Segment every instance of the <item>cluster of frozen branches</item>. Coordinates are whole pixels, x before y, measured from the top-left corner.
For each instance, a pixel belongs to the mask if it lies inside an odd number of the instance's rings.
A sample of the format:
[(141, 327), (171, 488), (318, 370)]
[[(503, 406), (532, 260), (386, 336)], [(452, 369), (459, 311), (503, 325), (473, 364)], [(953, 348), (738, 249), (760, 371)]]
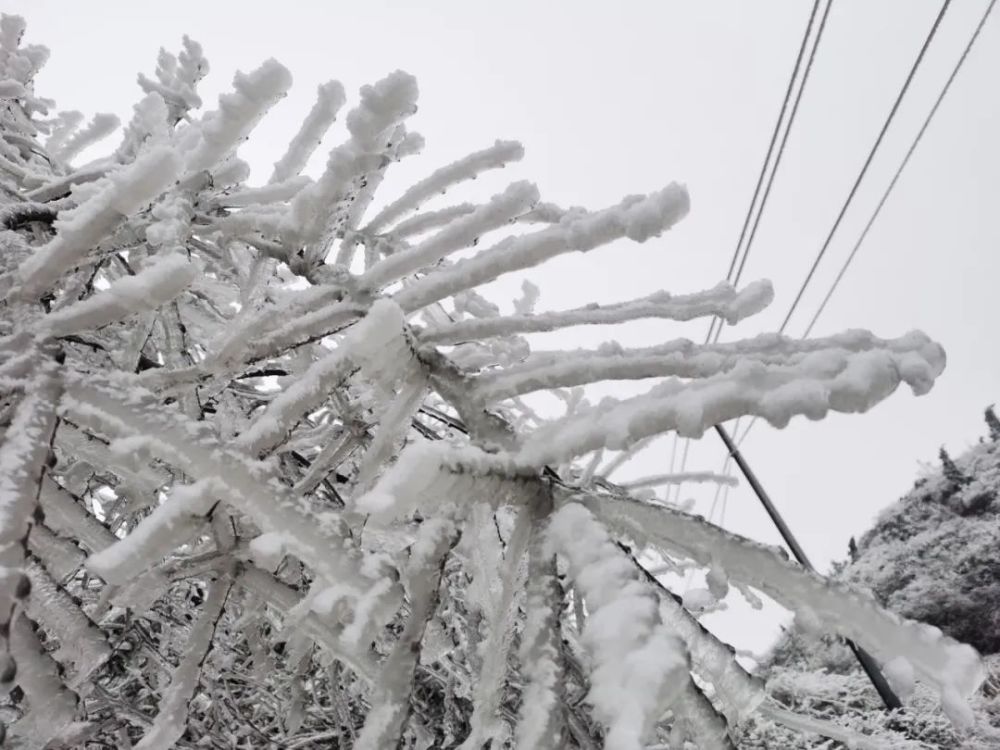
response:
[[(420, 152), (423, 140), (406, 124), (416, 108), (417, 82), (401, 71), (363, 88), (344, 118), (347, 136), (314, 179), (301, 171), (348, 101), (340, 83), (328, 82), (266, 184), (251, 185), (237, 148), (291, 85), (291, 75), (274, 60), (236, 78), (213, 110), (199, 115), (198, 82), (209, 70), (199, 45), (187, 39), (179, 55), (163, 52), (110, 156), (79, 165), (76, 156), (117, 129), (114, 117), (56, 113), (32, 86), (45, 49), (22, 45), (23, 21), (4, 15), (0, 35), (0, 664), (7, 739), (15, 747), (405, 747), (640, 748), (650, 743), (725, 749), (733, 727), (753, 711), (846, 741), (858, 741), (836, 726), (798, 720), (768, 702), (758, 680), (641, 563), (653, 555), (672, 568), (707, 567), (712, 595), (766, 593), (820, 629), (845, 636), (935, 688), (955, 721), (968, 721), (965, 699), (983, 680), (977, 653), (931, 628), (887, 614), (867, 595), (824, 581), (765, 548), (635, 492), (642, 487), (713, 475), (651, 477), (623, 489), (607, 477), (637, 444), (671, 431), (694, 437), (718, 421), (751, 414), (783, 427), (793, 416), (865, 411), (905, 382), (920, 395), (944, 368), (943, 350), (920, 332), (885, 341), (861, 330), (810, 341), (771, 335), (706, 347), (680, 339), (645, 347), (532, 353), (525, 334), (651, 318), (680, 321), (718, 316), (732, 324), (766, 307), (772, 296), (767, 282), (539, 313), (532, 284), (507, 316), (477, 290), (498, 277), (624, 238), (639, 243), (658, 237), (686, 214), (689, 197), (677, 184), (594, 211), (543, 204), (534, 185), (518, 181), (482, 204), (424, 205), (452, 187), (522, 156), (520, 144), (503, 141), (437, 170), (370, 215), (376, 192), (396, 162)], [(651, 381), (641, 397), (588, 404), (580, 388), (600, 380)], [(555, 419), (538, 414), (523, 397), (541, 391), (561, 394), (568, 408)]]

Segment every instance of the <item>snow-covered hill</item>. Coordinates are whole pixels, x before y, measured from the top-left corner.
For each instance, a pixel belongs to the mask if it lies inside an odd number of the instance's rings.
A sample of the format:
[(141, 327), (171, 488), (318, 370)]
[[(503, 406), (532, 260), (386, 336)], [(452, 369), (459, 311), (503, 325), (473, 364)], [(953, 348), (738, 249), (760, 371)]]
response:
[[(981, 750), (1000, 747), (1000, 422), (988, 411), (989, 436), (954, 460), (942, 449), (939, 466), (916, 480), (913, 489), (881, 514), (874, 525), (850, 550), (851, 560), (837, 566), (836, 577), (872, 591), (880, 603), (898, 614), (932, 624), (957, 639), (974, 645), (986, 658), (991, 675), (972, 704), (978, 715), (976, 730), (969, 735), (956, 731), (938, 705), (938, 698), (919, 686), (906, 697), (904, 712), (887, 712), (845, 643), (827, 636), (816, 638), (798, 630), (788, 632), (776, 646), (762, 672), (772, 696), (798, 710), (833, 720), (873, 736), (874, 746)], [(744, 727), (740, 748), (797, 748), (834, 747), (813, 736), (798, 735), (760, 720)], [(891, 667), (886, 670), (898, 693), (908, 693), (906, 674), (895, 674)]]

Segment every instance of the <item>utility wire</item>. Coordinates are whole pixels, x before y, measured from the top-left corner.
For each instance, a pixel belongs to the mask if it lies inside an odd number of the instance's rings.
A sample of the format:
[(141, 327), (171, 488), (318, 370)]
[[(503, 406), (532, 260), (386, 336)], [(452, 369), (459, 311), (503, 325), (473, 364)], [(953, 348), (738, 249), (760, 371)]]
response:
[[(726, 276), (727, 282), (731, 279), (752, 219), (753, 213), (763, 186), (785, 116), (798, 76), (821, 0), (815, 0), (807, 24), (786, 89), (779, 113), (772, 132), (767, 150), (742, 227), (737, 244), (734, 249)], [(705, 343), (711, 342), (714, 327), (719, 318), (713, 316)], [(789, 130), (801, 93), (801, 86), (789, 123)], [(781, 149), (785, 146), (783, 139)]]
[[(802, 81), (797, 93), (785, 132), (780, 143), (774, 165), (764, 192), (760, 207), (749, 235), (744, 253), (732, 283), (737, 285), (741, 277), (762, 216), (763, 211), (771, 191), (785, 148), (795, 118), (814, 62), (833, 2), (833, 0), (828, 0), (810, 54), (803, 76)], [(721, 322), (715, 338), (717, 341), (722, 328)]]
[(944, 0), (932, 26), (895, 100), (874, 144), (853, 184), (851, 189), (796, 296), (778, 332), (783, 333), (800, 302), (805, 291), (812, 279), (818, 266), (829, 247), (873, 160), (917, 72), (946, 12), (951, 4), (951, 0)]
[[(929, 126), (981, 33), (995, 6), (997, 0), (990, 0), (981, 18), (927, 116), (863, 230), (811, 320), (801, 337), (806, 338), (812, 331), (818, 319), (825, 309), (867, 236)], [(736, 439), (737, 446), (741, 446), (757, 420), (755, 416), (748, 424), (742, 435)]]
[[(794, 122), (833, 0), (828, 0), (797, 91), (796, 86), (822, 0), (815, 0), (796, 57), (779, 112), (745, 217), (737, 243), (733, 251), (726, 277), (734, 285), (739, 281), (770, 192)], [(721, 318), (716, 316), (711, 319), (705, 343), (718, 342), (724, 323)], [(685, 469), (691, 439), (686, 437), (681, 462), (681, 471)], [(678, 484), (674, 489), (674, 501), (679, 502), (682, 485)], [(672, 453), (676, 454), (678, 437), (674, 435)], [(785, 117), (791, 101), (792, 108), (786, 124)], [(747, 241), (745, 249), (741, 255), (745, 239)], [(734, 279), (738, 259), (739, 266)], [(668, 487), (667, 500), (671, 496)], [(793, 91), (796, 97), (792, 103)], [(775, 155), (776, 143), (779, 147)], [(773, 165), (771, 156), (775, 156)]]
[(884, 193), (823, 300), (814, 314), (803, 334), (803, 338), (808, 337), (821, 314), (822, 314), (860, 248), (920, 142), (978, 38), (995, 5), (996, 0), (991, 0), (945, 84)]
[[(950, 4), (950, 0), (945, 0), (926, 39), (852, 188), (781, 326), (780, 333), (784, 331), (803, 295), (845, 214), (881, 143)], [(913, 153), (992, 10), (995, 0), (991, 0), (979, 24), (885, 193), (842, 269), (806, 331), (806, 336), (833, 293)], [(730, 456), (734, 459), (795, 557), (805, 568), (812, 568), (807, 556), (758, 481), (736, 445), (722, 426), (718, 424), (715, 429), (725, 445)], [(901, 703), (872, 657), (848, 639), (847, 643), (879, 694), (888, 709), (900, 708)], [(754, 420), (748, 426), (743, 435), (744, 439), (753, 426)]]

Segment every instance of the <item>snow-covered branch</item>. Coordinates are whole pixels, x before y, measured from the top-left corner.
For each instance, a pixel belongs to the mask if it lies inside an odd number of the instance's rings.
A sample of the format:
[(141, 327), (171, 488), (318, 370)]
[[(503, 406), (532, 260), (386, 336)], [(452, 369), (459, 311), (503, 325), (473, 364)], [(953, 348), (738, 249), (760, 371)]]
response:
[(902, 619), (880, 608), (870, 595), (828, 583), (819, 576), (787, 561), (768, 548), (715, 527), (703, 520), (666, 507), (650, 505), (606, 495), (592, 497), (589, 503), (599, 517), (631, 539), (690, 557), (702, 564), (716, 566), (730, 576), (754, 587), (796, 612), (805, 612), (809, 620), (818, 622), (823, 629), (852, 639), (885, 662), (901, 657), (911, 664), (917, 674), (940, 690), (945, 701), (960, 701), (973, 693), (984, 679), (983, 667), (975, 650), (944, 635), (935, 627)]
[(769, 281), (753, 282), (738, 292), (729, 284), (723, 284), (704, 292), (686, 295), (672, 295), (666, 292), (660, 292), (632, 301), (603, 306), (594, 304), (568, 311), (465, 320), (424, 330), (420, 335), (421, 343), (448, 344), (518, 334), (553, 331), (567, 326), (612, 324), (647, 318), (661, 318), (684, 321), (710, 315), (721, 316), (731, 325), (764, 309), (774, 296)]
[(581, 505), (570, 503), (556, 511), (546, 534), (552, 551), (566, 557), (570, 576), (584, 596), (589, 613), (582, 636), (594, 662), (588, 699), (594, 706), (596, 716), (609, 727), (604, 746), (610, 750), (638, 750), (658, 719), (681, 695), (689, 679), (687, 652), (683, 645), (662, 626), (656, 598), (636, 577), (635, 570), (591, 513)]
[[(860, 744), (855, 729), (787, 715), (766, 701), (762, 686), (696, 618), (706, 600), (762, 591), (795, 611), (799, 621), (852, 638), (887, 663), (890, 679), (905, 686), (911, 673), (940, 693), (947, 713), (960, 723), (972, 714), (966, 699), (983, 679), (977, 654), (931, 628), (890, 615), (864, 595), (793, 566), (772, 552), (663, 504), (645, 504), (628, 493), (681, 482), (734, 480), (695, 466), (633, 474), (617, 487), (607, 477), (665, 433), (693, 436), (728, 418), (755, 414), (783, 427), (793, 416), (866, 411), (906, 382), (917, 396), (929, 390), (945, 364), (941, 347), (919, 332), (888, 340), (860, 330), (804, 341), (773, 334), (703, 346), (686, 339), (584, 350), (531, 351), (528, 335), (647, 319), (680, 322), (713, 316), (734, 324), (764, 309), (774, 296), (768, 281), (536, 313), (542, 290), (526, 278), (508, 315), (491, 282), (571, 252), (584, 253), (622, 239), (651, 242), (687, 215), (689, 194), (679, 183), (594, 211), (544, 202), (532, 182), (516, 182), (484, 202), (455, 199), (435, 208), (433, 198), (523, 156), (521, 144), (504, 140), (401, 186), (396, 162), (422, 154), (423, 137), (409, 128), (418, 95), (416, 79), (400, 70), (361, 90), (352, 107), (340, 83), (324, 83), (287, 147), (266, 158), (275, 167), (265, 184), (248, 185), (251, 164), (236, 153), (292, 83), (290, 73), (273, 59), (235, 80), (214, 111), (202, 113), (198, 85), (209, 69), (200, 45), (185, 36), (178, 54), (161, 50), (117, 145), (78, 170), (68, 164), (117, 121), (57, 110), (34, 90), (47, 50), (23, 42), (23, 19), (0, 16), (0, 659), (0, 681), (10, 695), (0, 712), (17, 747), (463, 747), (513, 745), (526, 748), (732, 747), (730, 735), (757, 720)], [(707, 588), (678, 600), (648, 571), (707, 566)], [(989, 505), (991, 486), (952, 467), (948, 488), (960, 487), (960, 519)], [(593, 383), (659, 378), (646, 395), (591, 404)], [(345, 107), (347, 139), (333, 145), (317, 178), (301, 174)]]
[(416, 210), (426, 201), (462, 181), (473, 179), (484, 171), (505, 166), (509, 162), (523, 159), (524, 149), (520, 143), (512, 141), (497, 141), (492, 147), (473, 153), (445, 167), (439, 169), (407, 190), (402, 196), (387, 206), (374, 217), (363, 230), (367, 234), (377, 233), (407, 213)]
[(688, 195), (683, 187), (674, 183), (661, 191), (647, 196), (627, 198), (618, 205), (596, 212), (567, 215), (559, 224), (536, 232), (507, 239), (473, 257), (456, 263), (407, 287), (395, 295), (396, 302), (407, 312), (414, 311), (459, 292), (479, 286), (507, 273), (532, 267), (558, 255), (569, 252), (585, 252), (623, 237), (639, 242), (658, 236), (685, 216), (689, 207)]
[(335, 120), (337, 114), (346, 102), (346, 95), (343, 86), (337, 81), (328, 81), (317, 88), (317, 99), (298, 131), (291, 141), (285, 154), (276, 162), (269, 183), (277, 184), (299, 175), (309, 158), (321, 142), (326, 132)]

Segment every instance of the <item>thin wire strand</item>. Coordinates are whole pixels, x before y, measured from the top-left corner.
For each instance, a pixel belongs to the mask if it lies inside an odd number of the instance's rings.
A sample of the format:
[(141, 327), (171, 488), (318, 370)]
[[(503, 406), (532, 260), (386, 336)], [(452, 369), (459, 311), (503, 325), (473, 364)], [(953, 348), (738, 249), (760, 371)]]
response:
[(951, 0), (944, 0), (931, 28), (922, 45), (916, 59), (913, 64), (872, 147), (839, 212), (793, 302), (778, 332), (783, 333), (800, 302), (806, 289), (810, 283), (820, 262), (826, 253), (876, 154), (924, 58), (926, 52), (951, 4)]
[(886, 189), (849, 255), (842, 266), (826, 295), (813, 316), (803, 334), (803, 338), (808, 337), (846, 273), (906, 167), (962, 67), (989, 17), (997, 0), (990, 1), (980, 21), (923, 123), (905, 156)]
[[(923, 137), (953, 83), (964, 64), (995, 6), (997, 0), (990, 0), (980, 20), (926, 118), (870, 218), (819, 307), (814, 314), (802, 337), (807, 337), (812, 331), (818, 319), (825, 309), (869, 232)], [(741, 446), (758, 419), (755, 415), (748, 424), (742, 435), (736, 439), (737, 448)]]
[[(828, 0), (825, 8), (797, 90), (796, 86), (822, 0), (815, 0), (796, 57), (779, 112), (746, 214), (737, 243), (733, 251), (726, 278), (735, 285), (740, 278), (785, 149), (816, 54), (833, 0)], [(724, 324), (720, 317), (713, 316), (705, 340), (706, 344), (719, 340)], [(686, 437), (681, 464), (681, 472), (685, 467), (691, 439)], [(794, 91), (795, 97), (786, 124), (785, 117)], [(672, 452), (676, 452), (679, 437), (674, 433)], [(679, 498), (681, 489), (678, 485), (675, 490), (675, 501)], [(741, 250), (749, 232), (749, 239), (741, 256)], [(733, 275), (739, 259), (739, 266), (734, 279)], [(776, 143), (779, 147), (775, 155)], [(761, 198), (762, 186), (765, 190)]]
[[(833, 2), (833, 0), (828, 0), (822, 16), (815, 40), (796, 96), (786, 129), (779, 146), (774, 166), (769, 177), (762, 199), (761, 204), (748, 238), (745, 250), (732, 283), (736, 286), (742, 276), (762, 215), (773, 185), (802, 97), (811, 72)], [(716, 342), (723, 327), (721, 322), (716, 337)]]
[[(738, 240), (732, 255), (726, 277), (727, 281), (731, 279), (756, 206), (778, 138), (806, 50), (813, 25), (821, 0), (815, 0), (796, 58), (795, 62), (771, 136), (764, 160), (761, 166), (751, 201), (748, 207)], [(711, 340), (718, 317), (712, 317), (705, 343)]]

